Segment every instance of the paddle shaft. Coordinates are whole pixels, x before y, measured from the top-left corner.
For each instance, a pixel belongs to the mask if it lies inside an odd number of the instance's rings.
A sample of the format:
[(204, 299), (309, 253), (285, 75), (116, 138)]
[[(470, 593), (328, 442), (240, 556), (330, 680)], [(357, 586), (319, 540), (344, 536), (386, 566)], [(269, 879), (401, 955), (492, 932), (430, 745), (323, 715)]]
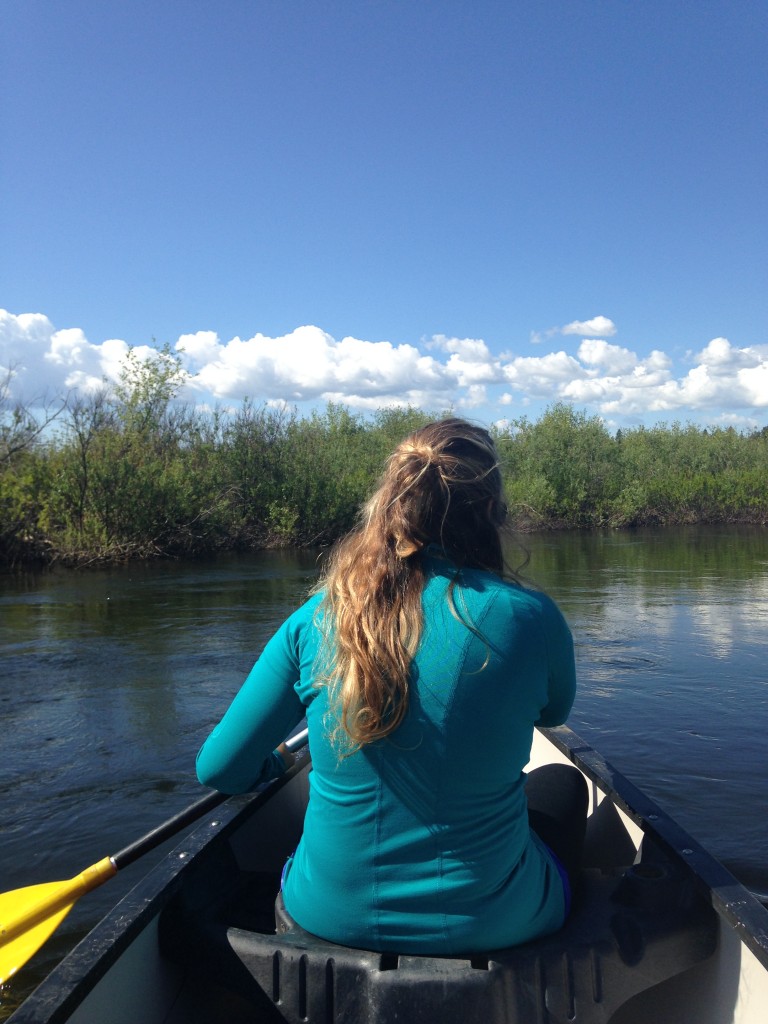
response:
[(217, 792), (211, 792), (151, 831), (111, 856), (111, 860), (117, 870), (121, 870), (152, 850), (177, 833), (228, 799), (228, 794)]
[[(116, 854), (106, 857), (71, 879), (59, 882), (44, 883), (0, 894), (0, 985), (4, 984), (43, 944), (65, 917), (79, 897), (104, 883), (116, 873), (225, 801), (229, 795), (216, 792), (211, 792)], [(284, 747), (291, 753), (306, 745), (308, 733), (306, 729), (285, 741)]]

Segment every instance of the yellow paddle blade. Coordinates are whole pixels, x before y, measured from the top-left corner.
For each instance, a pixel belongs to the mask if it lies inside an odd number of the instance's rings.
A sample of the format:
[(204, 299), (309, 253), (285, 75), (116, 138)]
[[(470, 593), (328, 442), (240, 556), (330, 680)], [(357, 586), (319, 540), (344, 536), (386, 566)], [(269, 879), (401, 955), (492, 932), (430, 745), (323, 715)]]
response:
[(0, 894), (0, 986), (4, 983), (33, 956), (66, 916), (79, 897), (97, 887), (114, 875), (117, 870), (110, 858), (106, 857), (70, 880), (39, 884)]
[[(2, 985), (37, 952), (69, 912), (75, 901), (64, 905), (61, 909), (52, 912), (37, 924), (28, 926), (26, 930), (7, 940), (4, 934), (0, 938), (0, 985)], [(32, 886), (14, 893), (7, 893), (0, 896), (0, 914), (5, 920), (6, 914), (5, 902), (9, 896), (19, 897), (26, 894), (43, 897), (46, 890), (54, 891), (60, 887), (61, 883), (48, 883), (37, 886)]]

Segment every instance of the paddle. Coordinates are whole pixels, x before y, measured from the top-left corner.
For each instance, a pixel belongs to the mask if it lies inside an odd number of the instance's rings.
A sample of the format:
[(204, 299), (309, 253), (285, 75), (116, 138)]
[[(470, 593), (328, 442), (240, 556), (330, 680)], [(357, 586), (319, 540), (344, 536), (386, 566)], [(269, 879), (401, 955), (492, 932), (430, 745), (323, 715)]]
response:
[[(120, 870), (152, 850), (226, 800), (229, 795), (216, 792), (211, 792), (128, 846), (113, 855), (105, 857), (69, 880), (38, 884), (0, 894), (0, 986), (4, 983), (37, 952), (69, 912), (81, 896), (103, 884)], [(307, 744), (308, 733), (305, 729), (284, 742), (285, 747), (292, 752)]]

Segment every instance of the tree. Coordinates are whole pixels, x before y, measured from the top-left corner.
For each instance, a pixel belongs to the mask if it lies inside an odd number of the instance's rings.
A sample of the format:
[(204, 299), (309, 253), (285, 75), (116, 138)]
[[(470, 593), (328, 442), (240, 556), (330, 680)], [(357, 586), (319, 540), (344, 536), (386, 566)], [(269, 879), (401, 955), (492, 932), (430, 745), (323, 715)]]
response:
[(44, 536), (40, 524), (41, 496), (45, 491), (46, 464), (39, 450), (43, 433), (62, 411), (65, 402), (60, 399), (37, 401), (38, 412), (33, 412), (36, 402), (25, 403), (11, 399), (11, 386), (14, 376), (14, 368), (8, 368), (0, 379), (0, 561), (12, 565), (19, 561), (39, 559), (43, 548)]
[(180, 355), (174, 355), (167, 344), (155, 353), (142, 361), (132, 347), (129, 351), (120, 370), (119, 380), (114, 389), (118, 413), (126, 430), (142, 433), (148, 430), (159, 432), (167, 413), (169, 405), (190, 375), (182, 367)]
[[(66, 399), (36, 399), (26, 403), (11, 400), (11, 384), (15, 375), (14, 368), (7, 368), (0, 379), (0, 465), (9, 465), (18, 454), (31, 448), (38, 440), (43, 433), (62, 412), (66, 405)], [(39, 408), (39, 413), (32, 412), (33, 408)]]

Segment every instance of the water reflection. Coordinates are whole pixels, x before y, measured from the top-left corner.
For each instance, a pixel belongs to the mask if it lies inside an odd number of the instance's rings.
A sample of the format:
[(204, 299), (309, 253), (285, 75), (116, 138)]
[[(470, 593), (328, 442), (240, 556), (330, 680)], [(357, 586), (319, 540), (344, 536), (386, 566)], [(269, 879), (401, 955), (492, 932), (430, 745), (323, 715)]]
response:
[(765, 887), (768, 827), (761, 813), (768, 770), (768, 750), (765, 739), (768, 716), (765, 649), (768, 638), (768, 536), (763, 530), (713, 529), (591, 536), (562, 541), (561, 550), (552, 551), (558, 539), (531, 540), (532, 564), (539, 569), (538, 579), (558, 597), (575, 631), (581, 685), (572, 724), (635, 781), (657, 799), (719, 857), (762, 891)]

